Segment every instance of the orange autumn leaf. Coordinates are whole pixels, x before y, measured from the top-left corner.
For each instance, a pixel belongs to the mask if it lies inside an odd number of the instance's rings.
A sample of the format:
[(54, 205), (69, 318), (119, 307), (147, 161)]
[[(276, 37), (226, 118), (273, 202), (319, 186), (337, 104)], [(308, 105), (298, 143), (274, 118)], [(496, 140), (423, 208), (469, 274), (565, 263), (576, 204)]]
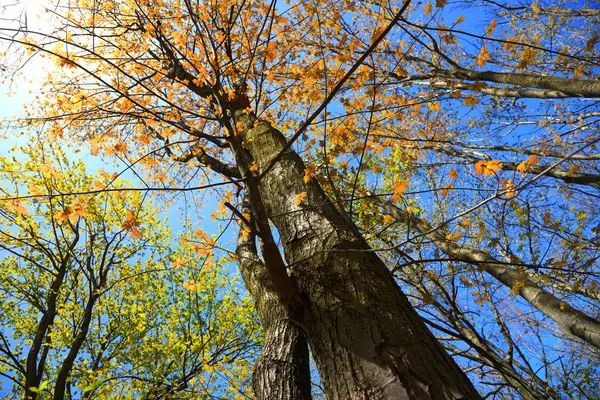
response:
[(492, 20), (488, 26), (486, 28), (485, 34), (486, 36), (490, 35), (495, 31), (497, 24), (495, 19), (492, 19)]
[(433, 102), (428, 103), (429, 107), (432, 111), (441, 111), (441, 107), (439, 102), (435, 101)]
[(59, 221), (64, 221), (68, 220), (72, 223), (76, 223), (79, 217), (84, 217), (87, 213), (87, 208), (85, 204), (79, 201), (76, 201), (69, 206), (66, 206), (62, 212), (58, 216)]
[(451, 233), (446, 235), (446, 239), (449, 241), (456, 241), (460, 239), (463, 235), (463, 233), (457, 232), (455, 233)]
[(476, 175), (482, 175), (482, 173), (484, 177), (495, 175), (495, 172), (502, 170), (499, 160), (493, 160), (487, 161), (481, 160), (474, 164)]
[(393, 193), (392, 200), (395, 202), (399, 201), (402, 197), (404, 192), (406, 189), (408, 185), (408, 181), (404, 180), (402, 180), (394, 185), (393, 188)]
[(303, 179), (304, 183), (308, 183), (316, 173), (316, 171), (315, 166), (311, 165), (309, 167), (304, 170), (304, 175)]
[(512, 180), (501, 180), (501, 182), (505, 191), (506, 198), (510, 199), (516, 196), (518, 192), (515, 189), (515, 188), (514, 184)]
[(449, 176), (452, 180), (456, 180), (458, 176), (458, 171), (456, 169), (452, 168), (451, 168), (449, 172)]
[(173, 268), (179, 268), (184, 265), (185, 265), (185, 260), (179, 257), (178, 257), (174, 260), (176, 261), (171, 262), (170, 266)]
[(11, 200), (13, 201), (8, 202), (8, 209), (20, 215), (25, 215), (30, 213), (28, 211), (19, 201), (15, 200)]
[(425, 271), (425, 275), (428, 279), (433, 280), (437, 280), (439, 279), (439, 275), (435, 273), (427, 271), (426, 273)]
[(488, 47), (487, 46), (483, 46), (480, 52), (477, 57), (476, 62), (479, 67), (483, 67), (483, 66), (490, 58), (488, 51)]
[(265, 58), (267, 62), (271, 62), (275, 60), (277, 54), (276, 47), (276, 43), (274, 42), (270, 42), (267, 47), (267, 50), (265, 54)]
[(453, 188), (451, 184), (445, 184), (440, 192), (440, 195), (444, 197), (447, 196), (449, 189)]
[(531, 155), (524, 161), (520, 163), (517, 167), (517, 171), (521, 173), (531, 172), (531, 166), (535, 165), (539, 163), (539, 158), (534, 155)]
[(132, 236), (137, 238), (141, 236), (141, 234), (137, 228), (142, 223), (136, 220), (136, 216), (132, 210), (128, 210), (126, 218), (124, 223), (122, 226), (122, 228), (128, 231), (132, 234)]
[(431, 2), (427, 2), (423, 8), (424, 13), (427, 15), (431, 15), (432, 8), (432, 4)]
[(307, 192), (302, 192), (298, 194), (297, 194), (295, 198), (295, 204), (298, 205), (302, 204), (302, 203), (307, 196)]

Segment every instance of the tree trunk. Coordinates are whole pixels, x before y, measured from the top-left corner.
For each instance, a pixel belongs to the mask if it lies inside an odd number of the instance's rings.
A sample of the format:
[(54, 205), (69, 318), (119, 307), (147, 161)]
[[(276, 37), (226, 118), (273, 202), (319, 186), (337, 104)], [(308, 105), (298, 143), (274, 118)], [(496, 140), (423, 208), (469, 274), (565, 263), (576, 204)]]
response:
[[(279, 300), (270, 282), (266, 267), (258, 258), (255, 243), (254, 233), (250, 233), (246, 236), (240, 232), (236, 252), (238, 256), (238, 265), (247, 288), (254, 299), (258, 315), (262, 322), (264, 342), (262, 352), (255, 365), (253, 373), (253, 389), (257, 400), (311, 400), (311, 388), (308, 347), (306, 340), (299, 328), (291, 320), (287, 311)], [(247, 208), (243, 214), (249, 213)]]
[[(347, 222), (328, 199), (319, 185), (315, 181), (303, 182), (305, 166), (297, 154), (289, 150), (260, 181), (260, 193), (269, 216), (278, 230), (289, 270), (303, 299), (302, 309), (292, 316), (304, 331), (318, 367), (326, 394), (329, 399), (478, 399), (478, 395), (466, 376), (431, 334), (401, 291), (388, 269), (361, 237), (356, 228)], [(285, 137), (265, 121), (258, 121), (241, 111), (235, 111), (235, 118), (244, 128), (245, 145), (260, 170), (264, 170), (286, 144)], [(297, 195), (306, 193), (304, 200), (298, 205)]]

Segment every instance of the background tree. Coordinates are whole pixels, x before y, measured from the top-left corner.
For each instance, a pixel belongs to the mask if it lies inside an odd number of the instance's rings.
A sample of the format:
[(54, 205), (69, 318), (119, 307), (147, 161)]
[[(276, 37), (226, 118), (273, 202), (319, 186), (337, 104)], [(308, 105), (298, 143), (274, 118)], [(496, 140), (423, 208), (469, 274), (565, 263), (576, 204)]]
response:
[[(561, 2), (510, 3), (460, 2), (460, 11), (443, 1), (404, 8), (399, 2), (309, 2), (289, 4), (248, 2), (222, 4), (158, 1), (122, 3), (82, 1), (54, 7), (54, 32), (6, 31), (8, 41), (54, 58), (59, 69), (48, 76), (46, 87), (51, 96), (42, 97), (27, 123), (45, 122), (45, 137), (56, 141), (67, 137), (90, 145), (92, 153), (118, 157), (140, 172), (145, 188), (212, 188), (224, 198), (214, 217), (224, 217), (229, 209), (240, 219), (239, 264), (266, 328), (265, 351), (290, 361), (284, 366), (270, 364), (276, 372), (289, 367), (288, 376), (304, 375), (305, 348), (299, 330), (306, 335), (329, 398), (396, 397), (405, 390), (415, 396), (476, 396), (454, 367), (438, 372), (426, 367), (448, 362), (423, 359), (425, 353), (445, 359), (409, 307), (379, 259), (383, 259), (448, 349), (477, 382), (481, 392), (511, 398), (516, 391), (525, 398), (589, 396), (598, 370), (598, 217), (594, 201), (598, 187), (597, 120), (598, 13), (591, 7)], [(284, 306), (271, 314), (261, 312), (260, 302), (275, 295)], [(305, 378), (294, 388), (276, 385), (306, 398)], [(242, 191), (250, 203), (250, 215), (239, 210)], [(256, 369), (255, 392), (269, 370)], [(270, 231), (269, 219), (278, 230), (279, 247)], [(293, 337), (294, 346), (282, 346), (282, 337)], [(256, 235), (262, 240), (260, 252), (252, 242)], [(462, 383), (447, 387), (450, 375)], [(411, 342), (426, 336), (427, 344)]]
[(247, 299), (241, 299), (222, 273), (223, 264), (206, 245), (189, 243), (173, 249), (168, 228), (155, 209), (143, 204), (145, 198), (139, 193), (113, 191), (89, 195), (63, 196), (59, 193), (83, 192), (115, 179), (105, 173), (87, 175), (83, 162), (69, 163), (60, 152), (42, 146), (26, 148), (26, 161), (0, 157), (0, 169), (4, 198), (18, 198), (24, 189), (30, 194), (26, 199), (4, 201), (0, 206), (1, 217), (0, 306), (0, 374), (9, 381), (13, 393), (28, 398), (112, 398), (119, 396), (142, 398), (189, 398), (220, 393), (230, 398), (246, 396), (256, 328)]

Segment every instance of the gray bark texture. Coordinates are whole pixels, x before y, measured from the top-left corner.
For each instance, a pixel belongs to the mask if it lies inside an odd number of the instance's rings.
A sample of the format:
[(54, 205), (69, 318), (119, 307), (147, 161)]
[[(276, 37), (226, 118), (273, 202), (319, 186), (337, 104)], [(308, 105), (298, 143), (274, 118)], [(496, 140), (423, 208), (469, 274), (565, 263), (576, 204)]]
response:
[[(294, 151), (288, 150), (260, 181), (260, 194), (269, 217), (278, 231), (289, 272), (303, 300), (300, 308), (292, 316), (305, 334), (318, 367), (325, 392), (329, 400), (366, 399), (372, 400), (387, 399), (476, 399), (480, 397), (466, 376), (429, 331), (401, 291), (387, 267), (369, 247), (352, 224), (339, 213), (315, 181), (303, 182), (305, 165)], [(239, 110), (234, 113), (235, 120), (244, 127), (243, 138), (246, 148), (262, 172), (287, 144), (283, 134), (264, 121), (259, 121)], [(306, 193), (303, 203), (297, 204), (296, 195)]]
[(260, 400), (311, 400), (311, 388), (308, 347), (305, 337), (298, 327), (290, 318), (287, 311), (278, 298), (273, 288), (265, 266), (257, 256), (254, 233), (250, 233), (246, 236), (240, 234), (237, 247), (238, 263), (244, 281), (255, 302), (258, 315), (263, 324), (263, 332), (264, 342), (262, 352), (255, 365), (253, 373), (253, 388), (256, 398)]

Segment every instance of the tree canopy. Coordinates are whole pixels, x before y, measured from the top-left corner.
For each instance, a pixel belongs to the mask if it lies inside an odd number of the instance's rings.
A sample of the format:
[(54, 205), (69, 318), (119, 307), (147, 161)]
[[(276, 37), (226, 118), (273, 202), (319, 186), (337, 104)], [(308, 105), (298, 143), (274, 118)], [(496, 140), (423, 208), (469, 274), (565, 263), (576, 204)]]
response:
[[(553, 0), (495, 2), (486, 0), (424, 2), (328, 0), (298, 2), (157, 0), (129, 1), (58, 0), (47, 7), (48, 24), (37, 30), (30, 15), (0, 30), (7, 56), (3, 72), (9, 80), (33, 57), (51, 64), (39, 93), (33, 93), (25, 116), (4, 122), (4, 134), (31, 138), (31, 158), (52, 142), (117, 162), (136, 178), (126, 182), (106, 178), (95, 185), (63, 185), (40, 191), (33, 177), (19, 176), (19, 192), (6, 192), (1, 206), (18, 227), (30, 202), (58, 209), (43, 234), (58, 226), (67, 230), (53, 246), (68, 246), (90, 199), (140, 201), (148, 193), (156, 202), (165, 201), (165, 193), (191, 193), (223, 230), (216, 239), (189, 219), (182, 225), (183, 247), (200, 260), (215, 251), (235, 260), (263, 326), (262, 355), (254, 360), (253, 390), (257, 398), (311, 398), (308, 352), (314, 357), (327, 398), (475, 398), (479, 395), (496, 398), (597, 398), (600, 369), (600, 216), (595, 202), (599, 196), (600, 11), (594, 3)], [(147, 291), (144, 296), (167, 296), (152, 312), (166, 327), (130, 340), (167, 340), (172, 309), (203, 313), (218, 301), (206, 293), (184, 306), (172, 301), (199, 287), (226, 287), (227, 263), (211, 259), (213, 277), (202, 275), (190, 283), (175, 269), (160, 273), (137, 271), (151, 281), (167, 281), (172, 293)], [(148, 251), (146, 241), (167, 248), (170, 242), (160, 231), (158, 212), (124, 204), (94, 227), (116, 226), (139, 251)], [(215, 357), (232, 358), (237, 350), (248, 363), (246, 333), (254, 330), (247, 303), (233, 302), (226, 307), (242, 307), (231, 328), (220, 327), (217, 334), (239, 335), (232, 351), (215, 332)], [(146, 300), (115, 296), (100, 304), (102, 324), (110, 319), (110, 309)], [(155, 357), (167, 365), (180, 351), (166, 345)], [(153, 256), (132, 256), (128, 266), (134, 270)], [(35, 271), (37, 256), (29, 256), (22, 280)], [(2, 308), (19, 297), (6, 288)], [(85, 295), (76, 290), (74, 285), (70, 296), (94, 299), (94, 289)], [(181, 376), (173, 371), (162, 391)], [(187, 326), (196, 339), (204, 327)], [(12, 327), (26, 319), (15, 311)], [(199, 355), (190, 341), (190, 354)]]

